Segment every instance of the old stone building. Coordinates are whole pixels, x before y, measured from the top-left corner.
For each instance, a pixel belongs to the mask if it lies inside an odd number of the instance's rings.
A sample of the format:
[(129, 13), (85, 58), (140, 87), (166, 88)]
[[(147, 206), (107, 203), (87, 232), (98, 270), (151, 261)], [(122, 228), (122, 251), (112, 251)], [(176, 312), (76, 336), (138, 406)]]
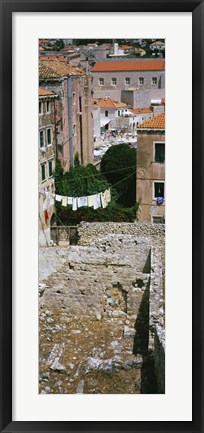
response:
[[(146, 89), (138, 87), (134, 87), (132, 88), (126, 89), (121, 91), (121, 101), (129, 105), (134, 109), (140, 109), (149, 108), (152, 104), (153, 101), (160, 101), (164, 99), (165, 97), (165, 88), (154, 88)], [(155, 112), (155, 114), (161, 114), (156, 112)]]
[(97, 62), (92, 69), (93, 83), (93, 88), (94, 92), (98, 90), (126, 90), (133, 87), (137, 87), (141, 89), (160, 89), (164, 88), (165, 64), (164, 60), (154, 60), (138, 59), (136, 60), (115, 61)]
[(39, 87), (39, 148), (38, 152), (39, 168), (39, 245), (41, 246), (50, 244), (50, 224), (54, 211), (54, 201), (51, 194), (54, 192), (54, 184), (53, 173), (55, 168), (56, 154), (56, 105), (58, 97), (55, 93)]
[(138, 222), (155, 223), (164, 223), (165, 217), (165, 113), (161, 113), (160, 115), (154, 117), (150, 120), (146, 121), (138, 126), (137, 133), (138, 140), (137, 141), (137, 175), (136, 182), (137, 200), (140, 204), (140, 211), (138, 214)]
[(70, 165), (74, 166), (74, 159), (77, 155), (82, 165), (93, 162), (93, 149), (92, 98), (90, 76), (85, 74), (82, 70), (73, 67), (62, 61), (57, 60), (49, 61), (44, 60), (39, 62), (39, 79), (41, 87), (54, 92), (58, 95), (58, 101), (56, 105), (57, 112), (56, 117), (57, 139), (57, 157), (61, 160), (64, 170), (69, 170)]
[(120, 124), (120, 118), (122, 126), (122, 121), (121, 116), (124, 116), (128, 111), (128, 106), (120, 101), (114, 101), (110, 98), (101, 98), (94, 100), (93, 110), (94, 124), (94, 135), (99, 136), (103, 130), (109, 130), (112, 128), (114, 128)]

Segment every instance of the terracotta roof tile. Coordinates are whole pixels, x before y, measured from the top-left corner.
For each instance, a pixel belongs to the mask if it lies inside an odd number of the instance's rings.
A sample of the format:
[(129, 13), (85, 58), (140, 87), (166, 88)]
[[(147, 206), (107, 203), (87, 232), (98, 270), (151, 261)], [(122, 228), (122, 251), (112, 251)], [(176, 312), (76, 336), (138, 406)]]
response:
[(66, 76), (79, 75), (83, 75), (84, 73), (81, 69), (75, 68), (62, 61), (56, 60), (40, 60), (39, 65), (39, 78), (45, 79), (46, 78), (58, 78)]
[(42, 61), (46, 60), (44, 61), (53, 60), (57, 60), (66, 62), (66, 56), (62, 55), (56, 55), (50, 54), (52, 55), (40, 55), (40, 60)]
[(124, 108), (128, 106), (126, 104), (119, 101), (114, 101), (110, 98), (105, 99), (99, 98), (94, 100), (94, 105), (98, 106), (100, 108)]
[(48, 91), (48, 90), (41, 87), (39, 87), (39, 96), (57, 96), (54, 92), (50, 91)]
[(134, 61), (110, 62), (109, 61), (103, 62), (99, 62), (94, 65), (92, 69), (92, 72), (102, 72), (121, 71), (149, 71), (164, 70), (165, 68), (165, 61), (163, 60), (158, 60), (154, 61), (154, 60), (141, 61), (137, 60), (138, 61)]
[(142, 109), (131, 109), (130, 111), (136, 114), (147, 113), (153, 113), (153, 111), (149, 108), (146, 108)]
[(145, 121), (142, 123), (138, 125), (138, 129), (165, 129), (165, 113), (162, 113), (157, 116), (156, 116), (149, 120)]

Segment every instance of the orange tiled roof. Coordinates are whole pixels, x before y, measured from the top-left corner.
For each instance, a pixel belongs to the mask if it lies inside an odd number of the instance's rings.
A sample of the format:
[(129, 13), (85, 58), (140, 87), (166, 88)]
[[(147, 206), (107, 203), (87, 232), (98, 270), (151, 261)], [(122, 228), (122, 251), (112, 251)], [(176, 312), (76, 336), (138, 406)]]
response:
[(66, 76), (79, 75), (83, 75), (84, 73), (81, 69), (75, 68), (62, 61), (56, 60), (40, 60), (39, 65), (39, 78), (45, 79), (48, 78), (58, 78)]
[(47, 60), (57, 60), (66, 62), (66, 56), (62, 55), (41, 55), (40, 58), (41, 61), (44, 60), (42, 61)]
[(105, 99), (99, 98), (94, 100), (94, 104), (101, 108), (124, 108), (128, 106), (126, 104), (119, 101), (114, 101), (110, 98)]
[(47, 90), (41, 87), (39, 87), (39, 96), (57, 96), (54, 92), (50, 91)]
[(139, 127), (137, 128), (142, 129), (165, 129), (165, 113), (162, 113), (157, 116), (156, 116), (149, 120), (145, 121), (137, 126)]
[(143, 109), (131, 109), (130, 111), (134, 113), (134, 114), (147, 113), (153, 113), (153, 111), (149, 108), (145, 108)]
[(165, 68), (165, 61), (163, 60), (141, 61), (137, 60), (137, 61), (109, 62), (110, 61), (104, 62), (99, 62), (94, 65), (92, 69), (92, 72), (104, 72), (119, 71), (117, 72), (124, 71), (149, 71), (164, 70)]

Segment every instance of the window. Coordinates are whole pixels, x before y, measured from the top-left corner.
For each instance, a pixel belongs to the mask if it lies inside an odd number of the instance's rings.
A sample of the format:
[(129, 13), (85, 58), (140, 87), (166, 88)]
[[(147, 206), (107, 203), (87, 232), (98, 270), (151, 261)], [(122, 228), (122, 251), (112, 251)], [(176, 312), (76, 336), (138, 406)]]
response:
[(45, 146), (44, 137), (44, 132), (42, 129), (40, 132), (40, 148), (44, 147)]
[(157, 83), (157, 77), (152, 77), (152, 85), (156, 85)]
[(73, 124), (73, 135), (76, 135), (76, 124)]
[(159, 197), (165, 198), (164, 197), (165, 190), (164, 186), (165, 188), (165, 183), (163, 182), (159, 182), (155, 181), (154, 184), (154, 196), (153, 198), (155, 199)]
[(104, 78), (99, 78), (99, 84), (100, 86), (104, 86)]
[(39, 114), (43, 114), (43, 105), (42, 101), (39, 101)]
[(111, 80), (111, 84), (115, 86), (117, 83), (117, 79), (116, 78), (112, 78)]
[(143, 85), (144, 83), (144, 78), (143, 77), (139, 77), (139, 81), (138, 79), (139, 85)]
[(74, 106), (76, 103), (75, 97), (75, 93), (74, 91), (72, 96), (73, 104)]
[(47, 143), (48, 147), (50, 145), (52, 145), (51, 134), (51, 128), (48, 128), (47, 131)]
[(48, 101), (46, 101), (46, 110), (48, 114), (50, 111), (50, 102)]
[(49, 160), (48, 163), (48, 168), (49, 176), (50, 178), (53, 174), (53, 160)]
[(118, 111), (118, 116), (120, 116), (120, 111)]
[(105, 117), (108, 117), (108, 110), (106, 110), (105, 113)]
[(153, 216), (152, 219), (153, 224), (164, 224), (164, 217), (162, 216)]
[(46, 178), (46, 166), (44, 162), (42, 165), (41, 163), (41, 175), (42, 183)]
[(159, 142), (154, 144), (155, 146), (155, 156), (154, 158), (155, 162), (162, 163), (166, 162), (165, 161), (165, 143), (161, 142)]
[(130, 85), (130, 79), (131, 78), (127, 77), (125, 79), (125, 85)]

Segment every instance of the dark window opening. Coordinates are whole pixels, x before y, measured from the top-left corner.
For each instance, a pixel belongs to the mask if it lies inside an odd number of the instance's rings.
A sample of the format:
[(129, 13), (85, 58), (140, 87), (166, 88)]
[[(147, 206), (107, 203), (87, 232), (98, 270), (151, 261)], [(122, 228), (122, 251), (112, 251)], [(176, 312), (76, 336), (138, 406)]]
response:
[(155, 182), (154, 185), (154, 196), (155, 198), (160, 197), (164, 198), (164, 182)]
[(41, 167), (41, 173), (42, 181), (44, 181), (46, 177), (45, 172), (45, 164), (42, 164)]
[(163, 143), (155, 143), (155, 162), (163, 163), (165, 160), (165, 144)]
[(49, 129), (51, 128), (47, 129), (47, 144), (50, 145), (51, 145), (51, 129)]
[(44, 147), (44, 132), (42, 131), (40, 131), (40, 146), (41, 148)]
[(52, 165), (52, 161), (53, 160), (49, 161), (48, 165), (49, 169), (49, 177), (51, 177), (53, 173)]

